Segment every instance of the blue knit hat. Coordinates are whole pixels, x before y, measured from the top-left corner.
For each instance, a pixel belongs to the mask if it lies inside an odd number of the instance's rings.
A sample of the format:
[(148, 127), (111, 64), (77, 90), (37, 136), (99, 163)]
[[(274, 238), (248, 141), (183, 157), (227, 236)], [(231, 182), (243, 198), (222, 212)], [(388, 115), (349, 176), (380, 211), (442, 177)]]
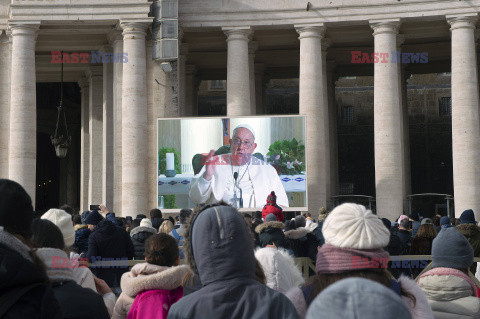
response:
[(473, 248), (464, 236), (454, 227), (449, 227), (441, 230), (432, 242), (432, 268), (441, 267), (459, 269), (466, 269), (470, 267), (473, 262), (474, 255)]
[(103, 218), (100, 213), (96, 212), (98, 211), (93, 211), (87, 216), (86, 220), (86, 224), (89, 225), (95, 225), (95, 226), (103, 220)]
[(272, 213), (268, 214), (265, 218), (265, 222), (276, 221), (277, 221), (277, 217)]
[(471, 223), (475, 224), (475, 216), (473, 210), (469, 209), (463, 212), (460, 217), (460, 223), (462, 224)]
[(446, 225), (450, 225), (451, 223), (451, 221), (449, 217), (447, 216), (443, 216), (442, 218), (441, 216), (440, 222), (440, 226)]

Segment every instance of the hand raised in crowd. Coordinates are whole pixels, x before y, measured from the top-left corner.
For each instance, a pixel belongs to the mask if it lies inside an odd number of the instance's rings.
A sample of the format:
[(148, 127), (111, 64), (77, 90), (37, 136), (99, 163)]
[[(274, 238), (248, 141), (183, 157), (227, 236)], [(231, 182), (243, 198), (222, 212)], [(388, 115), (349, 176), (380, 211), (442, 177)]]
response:
[(99, 205), (100, 209), (100, 213), (103, 213), (101, 214), (107, 215), (109, 212), (106, 206), (102, 204)]
[(103, 296), (104, 295), (107, 293), (112, 292), (111, 288), (108, 285), (105, 281), (94, 276), (94, 280), (96, 289), (99, 294)]
[(215, 156), (215, 150), (212, 149), (207, 156), (206, 160), (205, 161), (206, 169), (203, 175), (203, 178), (208, 181), (210, 181), (215, 171), (215, 169), (218, 159), (219, 158)]

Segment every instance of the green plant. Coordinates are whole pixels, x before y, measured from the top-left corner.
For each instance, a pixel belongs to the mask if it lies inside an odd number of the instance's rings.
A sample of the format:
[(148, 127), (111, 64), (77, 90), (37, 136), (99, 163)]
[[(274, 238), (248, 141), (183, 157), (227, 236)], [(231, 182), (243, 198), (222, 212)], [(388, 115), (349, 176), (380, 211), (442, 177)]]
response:
[(176, 195), (164, 195), (164, 207), (165, 209), (169, 209), (178, 208), (176, 205)]
[(294, 175), (303, 173), (305, 170), (305, 146), (294, 138), (291, 140), (283, 140), (274, 142), (269, 148), (269, 152), (267, 154), (267, 162), (276, 168), (279, 175)]
[(159, 149), (158, 156), (159, 156), (158, 167), (159, 171), (161, 174), (165, 174), (166, 166), (166, 153), (174, 153), (174, 167), (176, 171), (177, 175), (181, 173), (180, 157), (180, 153), (179, 153), (173, 148), (164, 147)]

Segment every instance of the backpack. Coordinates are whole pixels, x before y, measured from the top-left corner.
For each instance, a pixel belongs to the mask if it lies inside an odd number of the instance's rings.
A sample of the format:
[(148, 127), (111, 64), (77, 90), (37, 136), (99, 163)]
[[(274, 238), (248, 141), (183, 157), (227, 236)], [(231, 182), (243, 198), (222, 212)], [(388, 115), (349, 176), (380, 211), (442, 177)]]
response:
[(179, 235), (176, 229), (173, 229), (171, 232), (173, 236), (176, 240), (179, 247), (179, 251), (180, 259), (184, 259), (184, 255), (183, 246), (184, 237)]
[(141, 292), (136, 296), (128, 314), (127, 319), (166, 319), (171, 306), (183, 296), (183, 287), (181, 286), (172, 290), (149, 290)]

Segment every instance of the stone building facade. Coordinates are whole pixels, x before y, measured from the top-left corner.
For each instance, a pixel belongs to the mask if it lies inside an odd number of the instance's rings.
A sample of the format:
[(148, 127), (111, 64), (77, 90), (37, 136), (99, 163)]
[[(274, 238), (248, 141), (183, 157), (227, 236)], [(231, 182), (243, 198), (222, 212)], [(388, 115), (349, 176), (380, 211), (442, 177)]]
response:
[[(51, 50), (62, 50), (68, 53), (98, 51), (128, 54), (128, 63), (76, 63), (65, 68), (66, 82), (77, 82), (81, 89), (80, 178), (80, 205), (83, 210), (88, 203), (105, 202), (120, 213), (146, 211), (156, 203), (156, 182), (155, 117), (198, 116), (198, 85), (204, 80), (226, 80), (226, 113), (233, 116), (271, 113), (266, 109), (267, 79), (299, 79), (299, 114), (307, 115), (308, 209), (315, 214), (339, 190), (338, 141), (336, 130), (335, 84), (340, 76), (373, 76), (373, 132), (374, 182), (378, 215), (394, 218), (405, 209), (405, 198), (411, 191), (409, 121), (406, 94), (406, 80), (413, 74), (451, 72), (451, 113), (453, 180), (456, 215), (469, 208), (480, 214), (480, 141), (480, 129), (476, 35), (479, 1), (397, 1), (377, 0), (360, 2), (356, 0), (337, 2), (318, 0), (308, 2), (286, 1), (209, 1), (179, 0), (179, 56), (172, 72), (166, 72), (152, 58), (150, 2), (135, 0), (109, 2), (83, 1), (74, 3), (64, 0), (38, 1), (0, 1), (0, 175), (19, 181), (34, 198), (36, 191), (36, 126), (31, 123), (36, 117), (36, 82), (58, 82), (58, 70), (51, 62)], [(393, 52), (428, 53), (428, 63), (392, 63)], [(371, 63), (353, 63), (353, 52), (388, 54), (387, 62)]]

